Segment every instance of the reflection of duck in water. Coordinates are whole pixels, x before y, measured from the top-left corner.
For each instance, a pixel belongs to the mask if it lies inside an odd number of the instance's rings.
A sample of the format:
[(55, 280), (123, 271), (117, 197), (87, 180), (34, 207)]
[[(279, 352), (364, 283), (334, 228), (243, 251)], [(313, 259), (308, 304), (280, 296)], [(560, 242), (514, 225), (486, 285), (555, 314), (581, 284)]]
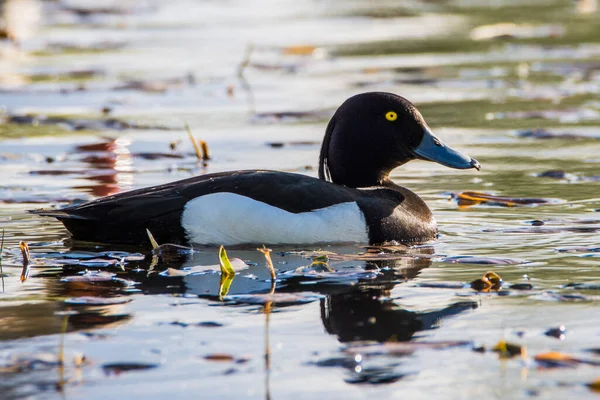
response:
[[(361, 340), (382, 342), (389, 341), (409, 341), (416, 332), (435, 328), (439, 320), (477, 307), (477, 303), (472, 301), (463, 301), (449, 305), (442, 309), (423, 313), (405, 310), (397, 303), (390, 301), (382, 301), (382, 298), (387, 298), (399, 278), (407, 280), (415, 278), (423, 268), (428, 267), (431, 263), (429, 259), (407, 259), (402, 259), (402, 269), (396, 268), (388, 262), (376, 262), (381, 267), (389, 267), (394, 276), (380, 283), (376, 280), (372, 284), (360, 285), (349, 287), (345, 290), (329, 294), (326, 299), (321, 301), (321, 317), (327, 332), (336, 336), (340, 342), (360, 341)], [(412, 260), (412, 269), (410, 265)]]
[(477, 307), (477, 303), (472, 301), (463, 301), (452, 304), (442, 309), (423, 313), (410, 311), (402, 309), (400, 305), (390, 301), (382, 301), (381, 297), (390, 293), (387, 289), (361, 288), (352, 288), (348, 292), (329, 295), (321, 304), (321, 316), (325, 327), (328, 333), (336, 335), (340, 342), (346, 342), (364, 340), (383, 342), (388, 341), (410, 341), (416, 332), (435, 328), (439, 320)]

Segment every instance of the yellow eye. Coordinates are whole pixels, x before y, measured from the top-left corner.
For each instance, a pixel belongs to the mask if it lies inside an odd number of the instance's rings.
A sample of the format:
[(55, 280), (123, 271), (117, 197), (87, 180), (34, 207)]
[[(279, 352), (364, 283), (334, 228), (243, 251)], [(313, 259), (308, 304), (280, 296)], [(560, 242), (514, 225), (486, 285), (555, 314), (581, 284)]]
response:
[(388, 121), (393, 121), (397, 120), (398, 117), (396, 112), (390, 111), (388, 112), (387, 112), (385, 116)]

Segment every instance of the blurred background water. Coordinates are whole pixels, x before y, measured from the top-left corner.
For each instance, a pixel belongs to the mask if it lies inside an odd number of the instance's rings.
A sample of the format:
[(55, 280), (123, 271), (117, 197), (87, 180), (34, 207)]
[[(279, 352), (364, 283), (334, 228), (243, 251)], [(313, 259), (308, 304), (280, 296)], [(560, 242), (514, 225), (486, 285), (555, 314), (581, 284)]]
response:
[[(124, 1), (8, 0), (1, 2), (0, 38), (0, 229), (4, 230), (0, 303), (0, 398), (7, 398), (255, 398), (488, 398), (594, 398), (600, 360), (600, 280), (598, 270), (600, 215), (600, 15), (596, 1), (545, 0), (315, 1)], [(279, 301), (255, 304), (270, 287), (264, 256), (253, 249), (228, 249), (230, 257), (242, 258), (250, 266), (235, 277), (226, 302), (218, 301), (219, 272), (186, 273), (186, 268), (217, 264), (217, 250), (208, 248), (153, 257), (146, 248), (112, 248), (72, 243), (61, 224), (25, 213), (32, 208), (57, 206), (209, 172), (238, 169), (267, 168), (315, 175), (320, 141), (330, 115), (348, 96), (365, 91), (390, 91), (406, 97), (418, 107), (433, 130), (450, 145), (480, 160), (480, 173), (450, 170), (427, 162), (415, 161), (393, 172), (393, 180), (423, 196), (436, 216), (442, 235), (433, 245), (391, 253), (366, 253), (362, 247), (273, 248)], [(477, 292), (468, 285), (491, 270), (503, 277), (503, 289)], [(187, 124), (210, 147), (211, 161), (199, 163), (183, 125)], [(490, 350), (503, 339), (527, 350), (509, 359)], [(27, 279), (23, 279), (20, 240), (29, 243), (32, 261)], [(314, 250), (328, 250), (328, 271), (311, 262)], [(561, 352), (560, 361), (544, 362), (548, 352)], [(468, 190), (504, 197), (482, 200)], [(64, 363), (56, 358), (64, 341)]]

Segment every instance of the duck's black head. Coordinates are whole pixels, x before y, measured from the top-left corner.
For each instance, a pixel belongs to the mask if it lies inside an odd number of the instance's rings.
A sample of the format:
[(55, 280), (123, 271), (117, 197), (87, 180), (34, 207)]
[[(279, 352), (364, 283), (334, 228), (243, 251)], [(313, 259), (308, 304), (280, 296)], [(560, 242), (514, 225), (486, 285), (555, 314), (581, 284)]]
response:
[(335, 113), (328, 125), (321, 150), (319, 165), (319, 177), (350, 187), (366, 187), (384, 184), (388, 181), (391, 170), (413, 159), (423, 159), (437, 162), (448, 167), (460, 169), (480, 168), (478, 161), (449, 148), (433, 135), (420, 113), (413, 104), (404, 98), (395, 94), (379, 92), (371, 92), (353, 96), (344, 102)]

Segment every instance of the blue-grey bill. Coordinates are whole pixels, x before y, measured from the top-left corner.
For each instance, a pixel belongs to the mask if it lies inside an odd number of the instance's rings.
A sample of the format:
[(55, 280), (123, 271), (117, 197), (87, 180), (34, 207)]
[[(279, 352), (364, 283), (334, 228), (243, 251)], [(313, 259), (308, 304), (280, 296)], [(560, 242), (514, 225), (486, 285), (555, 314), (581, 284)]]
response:
[(420, 158), (426, 160), (433, 161), (448, 167), (458, 169), (464, 169), (475, 168), (480, 171), (480, 165), (478, 161), (451, 148), (447, 146), (436, 137), (428, 130), (426, 130), (421, 143), (412, 151)]

